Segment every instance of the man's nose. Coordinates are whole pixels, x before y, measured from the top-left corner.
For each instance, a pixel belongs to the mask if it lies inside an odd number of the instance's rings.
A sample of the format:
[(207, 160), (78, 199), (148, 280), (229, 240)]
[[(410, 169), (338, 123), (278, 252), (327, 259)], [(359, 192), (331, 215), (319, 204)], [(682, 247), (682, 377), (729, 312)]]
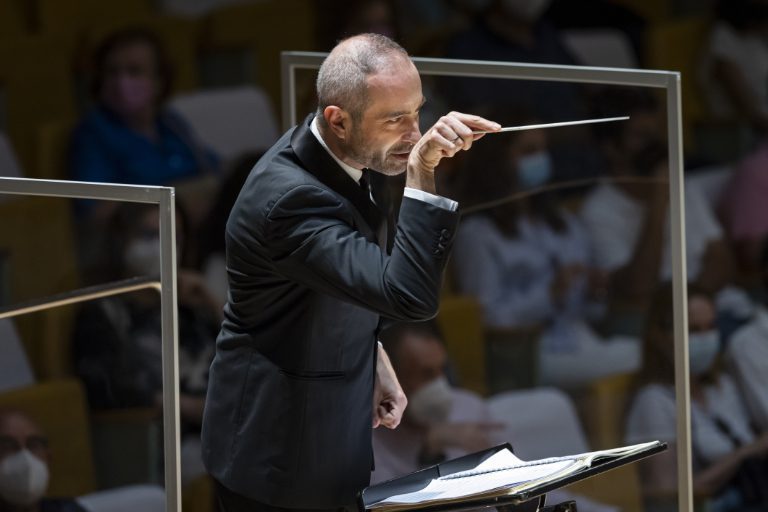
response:
[(408, 131), (405, 137), (406, 140), (414, 144), (420, 139), (422, 135), (420, 131), (418, 119), (413, 119), (411, 123), (408, 128)]

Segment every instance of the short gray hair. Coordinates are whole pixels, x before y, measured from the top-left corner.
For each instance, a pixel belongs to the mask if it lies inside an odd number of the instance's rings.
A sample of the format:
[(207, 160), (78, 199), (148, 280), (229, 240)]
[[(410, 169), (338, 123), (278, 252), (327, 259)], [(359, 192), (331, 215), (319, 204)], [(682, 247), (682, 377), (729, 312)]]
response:
[(385, 68), (392, 57), (398, 55), (405, 58), (409, 58), (407, 51), (390, 38), (379, 34), (367, 33), (351, 37), (340, 42), (331, 52), (321, 65), (317, 78), (316, 87), (318, 102), (318, 118), (321, 123), (325, 123), (322, 113), (327, 106), (334, 105), (343, 108), (357, 121), (361, 118), (368, 102), (367, 78)]

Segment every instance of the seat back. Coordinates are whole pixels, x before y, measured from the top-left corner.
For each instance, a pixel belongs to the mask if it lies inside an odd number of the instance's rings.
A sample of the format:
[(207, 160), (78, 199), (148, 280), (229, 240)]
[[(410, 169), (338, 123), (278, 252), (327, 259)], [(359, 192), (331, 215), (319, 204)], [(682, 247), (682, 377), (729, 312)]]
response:
[(472, 298), (467, 296), (447, 295), (442, 298), (436, 320), (442, 332), (450, 360), (453, 364), (462, 387), (483, 395), (487, 393), (486, 348), (483, 333), (483, 323), (481, 310), (479, 304)]
[(579, 401), (579, 406), (585, 419), (585, 424), (592, 446), (598, 449), (606, 449), (620, 445), (624, 438), (624, 418), (632, 385), (635, 378), (635, 373), (614, 375), (593, 381)]
[(571, 50), (581, 65), (627, 68), (634, 68), (638, 67), (637, 59), (628, 37), (621, 31), (613, 29), (573, 29), (562, 32), (562, 37), (565, 45)]
[(226, 162), (231, 162), (244, 153), (266, 150), (279, 138), (278, 125), (269, 99), (262, 89), (251, 86), (242, 86), (196, 92), (177, 96), (171, 102), (171, 106), (186, 120), (203, 143), (212, 149)]
[(130, 485), (122, 487), (101, 491), (78, 497), (77, 501), (87, 512), (163, 512), (165, 508), (165, 493), (162, 487), (155, 485)]
[[(516, 454), (525, 461), (586, 452), (592, 449), (616, 447), (621, 444), (597, 446), (588, 442), (576, 408), (568, 395), (554, 388), (539, 388), (530, 390), (505, 392), (491, 397), (488, 401), (492, 416), (495, 420), (507, 425), (506, 435)], [(601, 474), (598, 478), (589, 478), (568, 486), (567, 491), (584, 496), (601, 503), (615, 506), (624, 512), (642, 512), (642, 504), (637, 464), (630, 464)], [(598, 415), (602, 412), (597, 410), (589, 414)]]
[(537, 388), (535, 389), (503, 392), (488, 398), (488, 405), (493, 418), (507, 426), (507, 436), (516, 454), (523, 460), (530, 460), (588, 452), (589, 446), (574, 405), (570, 398), (563, 392), (555, 388)]

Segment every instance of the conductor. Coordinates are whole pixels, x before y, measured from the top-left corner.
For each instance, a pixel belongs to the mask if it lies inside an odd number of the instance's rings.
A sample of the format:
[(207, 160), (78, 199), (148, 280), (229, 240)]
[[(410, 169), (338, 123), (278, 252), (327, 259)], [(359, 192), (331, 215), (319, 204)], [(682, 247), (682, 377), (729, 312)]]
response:
[[(384, 350), (376, 342), (384, 321), (419, 321), (436, 315), (442, 275), (458, 222), (457, 203), (436, 194), (434, 172), (441, 159), (470, 148), (478, 137), (472, 130), (499, 130), (499, 125), (476, 116), (453, 112), (443, 117), (422, 136), (417, 122), (424, 101), (419, 74), (404, 49), (383, 35), (363, 34), (341, 41), (322, 63), (317, 80), (318, 111), (284, 134), (253, 168), (232, 210), (226, 229), (229, 296), (211, 370), (202, 431), (204, 464), (217, 482), (222, 511), (331, 510), (354, 509), (356, 493), (368, 484), (373, 461), (371, 428), (398, 426), (407, 402)], [(406, 186), (395, 225), (385, 188), (375, 186), (381, 176), (405, 173)]]

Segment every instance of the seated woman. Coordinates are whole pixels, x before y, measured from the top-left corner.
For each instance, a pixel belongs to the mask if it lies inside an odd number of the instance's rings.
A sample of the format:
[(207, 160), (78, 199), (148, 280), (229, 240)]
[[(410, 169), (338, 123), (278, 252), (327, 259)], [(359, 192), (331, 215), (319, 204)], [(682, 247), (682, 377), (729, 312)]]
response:
[[(148, 185), (164, 185), (216, 171), (218, 164), (214, 154), (201, 146), (185, 122), (178, 116), (163, 107), (171, 89), (171, 65), (159, 40), (152, 32), (140, 29), (127, 29), (112, 34), (104, 40), (95, 52), (92, 92), (95, 105), (85, 116), (73, 132), (70, 150), (70, 175), (73, 180)], [(105, 220), (113, 209), (101, 213)]]
[[(605, 283), (593, 265), (590, 240), (578, 218), (559, 206), (552, 194), (537, 189), (548, 182), (553, 171), (545, 132), (541, 129), (489, 137), (479, 142), (470, 154), (467, 168), (472, 170), (463, 189), (466, 195), (462, 203), (471, 205), (518, 195), (517, 199), (471, 214), (461, 222), (455, 245), (453, 260), (459, 291), (477, 297), (482, 307), (487, 325), (497, 328), (529, 328), (539, 326), (545, 328), (541, 342), (539, 375), (543, 384), (577, 387), (604, 376), (631, 371), (639, 365), (638, 343), (631, 339), (602, 340), (588, 323), (600, 316)], [(535, 119), (518, 115), (516, 124), (533, 124)]]
[[(752, 421), (733, 380), (720, 371), (720, 340), (715, 325), (715, 309), (710, 296), (693, 288), (689, 292), (689, 339), (691, 410), (691, 439), (693, 458), (693, 496), (709, 498), (712, 511), (723, 512), (733, 510), (765, 510), (766, 503), (749, 503), (743, 487), (737, 484), (740, 473), (757, 458), (762, 459), (758, 464), (768, 469), (768, 432), (758, 436), (751, 428)], [(674, 383), (673, 307), (671, 285), (666, 285), (656, 292), (649, 314), (643, 348), (643, 363), (636, 392), (629, 411), (626, 428), (626, 443), (633, 443), (651, 440), (661, 440), (671, 444), (670, 449), (649, 459), (640, 466), (644, 493), (655, 500), (655, 505), (663, 505), (665, 496), (675, 502), (677, 463), (675, 444), (676, 439), (676, 413)], [(758, 484), (764, 490), (768, 484), (768, 472), (763, 471)]]

